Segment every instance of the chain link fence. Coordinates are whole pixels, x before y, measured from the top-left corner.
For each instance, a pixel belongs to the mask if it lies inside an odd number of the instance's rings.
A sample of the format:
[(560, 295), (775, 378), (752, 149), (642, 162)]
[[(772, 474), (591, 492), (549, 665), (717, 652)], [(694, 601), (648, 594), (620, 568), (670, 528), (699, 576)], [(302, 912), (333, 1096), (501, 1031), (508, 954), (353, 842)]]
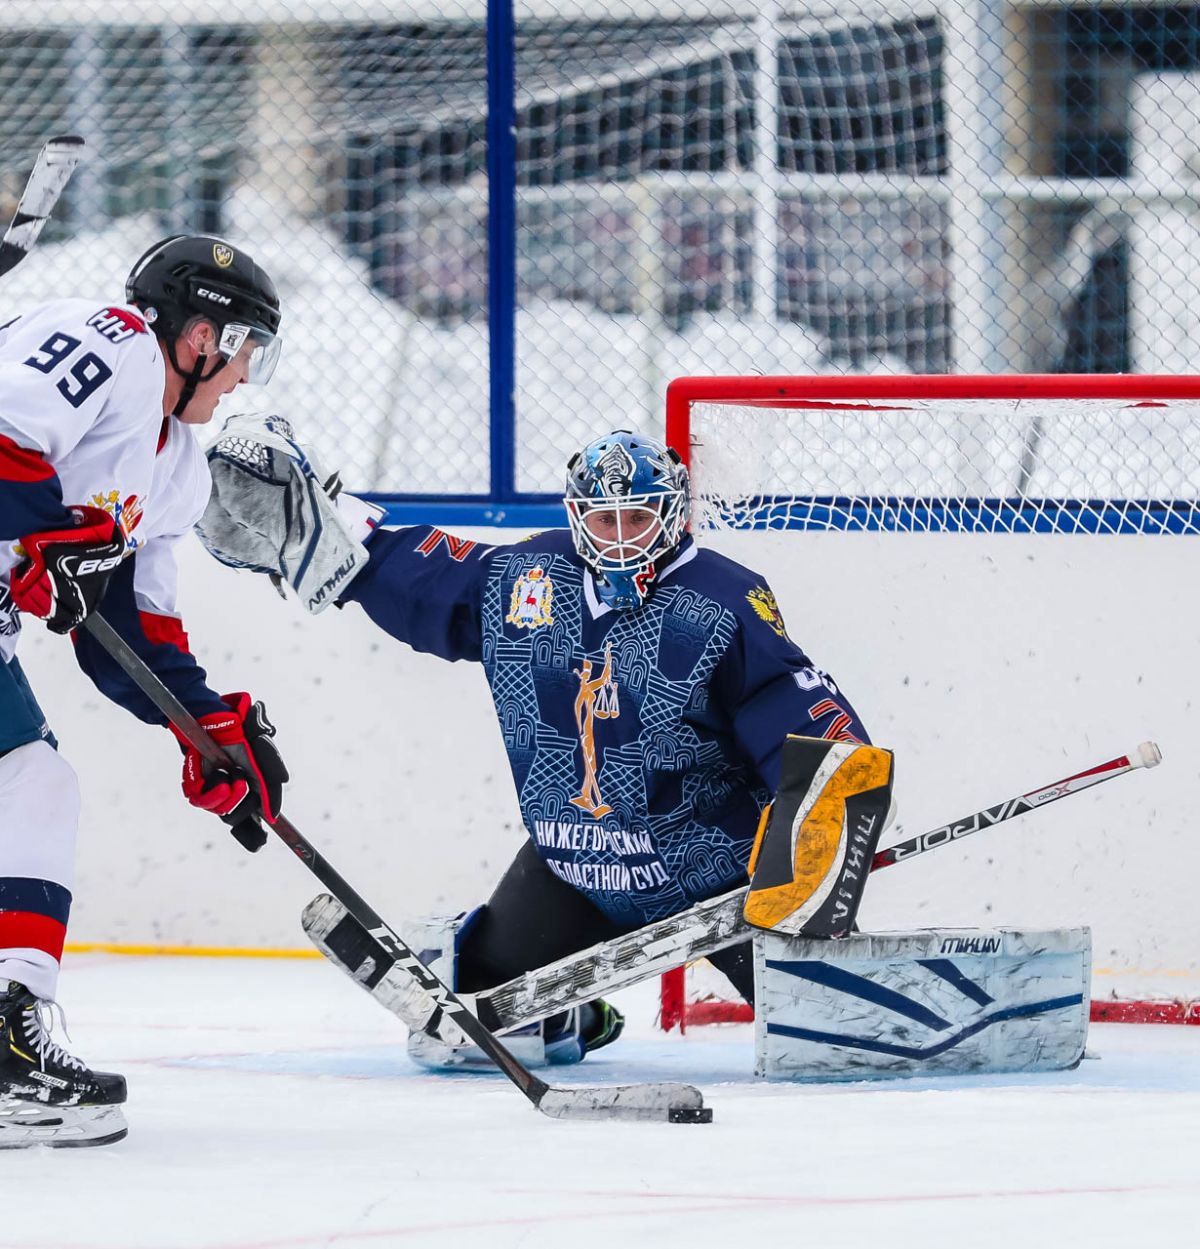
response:
[[(513, 496), (557, 491), (567, 453), (599, 429), (627, 423), (659, 429), (669, 380), (691, 373), (1192, 372), (1200, 339), (1200, 5), (1052, 3), (1047, 0), (838, 1), (616, 0), (599, 7), (568, 0), (526, 0), (515, 5), (515, 162), (488, 170), (489, 17), (483, 1), (232, 0), (217, 14), (210, 4), (10, 0), (0, 8), (0, 200), (10, 209), (37, 147), (53, 133), (82, 134), (90, 152), (37, 251), (0, 289), (2, 309), (73, 293), (112, 299), (133, 259), (154, 239), (173, 230), (223, 233), (248, 250), (278, 281), (284, 305), (284, 354), (276, 377), (257, 402), (285, 413), (356, 489), (382, 493), (494, 498), (497, 446), (511, 459)], [(514, 421), (503, 426), (490, 384), (489, 304), (502, 273), (488, 251), (489, 194), (516, 202)]]

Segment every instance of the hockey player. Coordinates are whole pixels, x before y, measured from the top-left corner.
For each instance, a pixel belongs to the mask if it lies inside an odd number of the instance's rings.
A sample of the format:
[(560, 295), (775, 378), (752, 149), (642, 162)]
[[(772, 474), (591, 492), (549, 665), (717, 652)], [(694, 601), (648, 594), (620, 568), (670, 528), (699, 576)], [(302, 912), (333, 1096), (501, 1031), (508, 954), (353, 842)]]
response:
[[(742, 885), (760, 815), (779, 785), (781, 749), (788, 734), (866, 743), (865, 726), (838, 687), (788, 636), (773, 593), (759, 575), (696, 543), (689, 534), (689, 476), (676, 455), (655, 439), (619, 430), (589, 443), (569, 463), (565, 500), (569, 529), (544, 532), (512, 545), (491, 547), (457, 539), (429, 526), (378, 531), (368, 540), (368, 564), (343, 593), (387, 632), (423, 652), (482, 663), (489, 683), (529, 837), (488, 900), (456, 933), (456, 988), (469, 992), (488, 987)], [(546, 1025), (546, 1057), (568, 1062), (615, 1038), (622, 1022), (611, 1006), (598, 1003)], [(749, 943), (712, 956), (743, 998), (754, 999)]]
[[(75, 772), (62, 757), (15, 655), (22, 615), (42, 617), (53, 633), (69, 634), (100, 604), (107, 619), (240, 765), (239, 775), (212, 769), (184, 742), (183, 789), (190, 802), (221, 817), (249, 850), (265, 838), (254, 817), (275, 819), (286, 774), (262, 706), (243, 693), (217, 696), (193, 656), (176, 609), (175, 539), (189, 530), (205, 508), (210, 487), (207, 465), (189, 427), (209, 422), (219, 400), (244, 382), (265, 382), (278, 356), (279, 299), (270, 279), (249, 257), (219, 238), (174, 236), (152, 246), (132, 268), (122, 304), (71, 298), (42, 305), (0, 324), (0, 1147), (98, 1145), (124, 1137), (125, 1080), (118, 1074), (93, 1071), (48, 1035), (48, 1004), (53, 1002), (70, 903), (79, 797)], [(75, 637), (76, 658), (101, 691), (149, 723), (166, 722), (82, 629)]]
[[(420, 651), (481, 663), (488, 679), (529, 837), (485, 905), (458, 922), (432, 922), (403, 935), (441, 977), (465, 993), (485, 989), (744, 885), (761, 813), (779, 787), (788, 734), (840, 743), (867, 742), (864, 725), (832, 680), (788, 638), (774, 595), (759, 575), (695, 543), (689, 534), (688, 473), (673, 452), (654, 439), (620, 430), (590, 443), (569, 461), (565, 501), (569, 525), (500, 547), (459, 539), (430, 526), (380, 531), (378, 510), (342, 492), (334, 503), (286, 419), (235, 416), (210, 451), (214, 493), (197, 532), (217, 559), (285, 579), (314, 613), (335, 600), (359, 603), (382, 629)], [(622, 1022), (614, 1009), (599, 1001), (549, 1023), (537, 1039), (550, 1061), (572, 1061), (618, 1036)], [(712, 956), (744, 998), (754, 997), (749, 944)], [(424, 1033), (409, 1036), (412, 1056), (439, 1065), (470, 1061)], [(532, 1046), (517, 1055), (536, 1060)]]

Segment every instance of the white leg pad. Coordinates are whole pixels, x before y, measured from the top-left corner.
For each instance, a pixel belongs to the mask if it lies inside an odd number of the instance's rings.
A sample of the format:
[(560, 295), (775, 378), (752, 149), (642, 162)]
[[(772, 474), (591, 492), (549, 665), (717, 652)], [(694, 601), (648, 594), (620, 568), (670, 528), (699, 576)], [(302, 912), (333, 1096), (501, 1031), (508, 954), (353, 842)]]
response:
[(456, 986), (456, 948), (459, 934), (475, 912), (464, 912), (456, 915), (432, 915), (402, 921), (398, 926), (399, 935), (417, 956), (419, 960), (445, 984), (453, 990)]
[[(410, 1059), (417, 1065), (431, 1071), (482, 1070), (494, 1072), (498, 1069), (490, 1058), (474, 1044), (452, 1046), (425, 1033), (410, 1033), (406, 1050)], [(539, 1023), (527, 1027), (517, 1034), (503, 1035), (502, 1042), (507, 1050), (527, 1068), (535, 1069), (547, 1066), (542, 1027)]]
[(766, 932), (754, 935), (756, 996), (756, 1074), (765, 1078), (810, 1081), (881, 1079), (901, 1076), (1061, 1070), (1075, 1066), (1083, 1056), (1089, 1018), (1091, 955), (1089, 928), (1038, 931), (958, 929), (854, 935), (838, 941), (808, 940)]
[[(475, 913), (470, 912), (452, 916), (431, 916), (405, 922), (400, 925), (400, 935), (428, 968), (452, 989), (456, 985), (455, 962), (458, 935)], [(429, 1070), (496, 1069), (491, 1060), (474, 1044), (450, 1045), (425, 1033), (409, 1033), (407, 1053), (414, 1063)], [(505, 1036), (504, 1044), (524, 1065), (536, 1067), (547, 1065), (541, 1023)], [(464, 1001), (473, 1008), (471, 994), (460, 994)]]

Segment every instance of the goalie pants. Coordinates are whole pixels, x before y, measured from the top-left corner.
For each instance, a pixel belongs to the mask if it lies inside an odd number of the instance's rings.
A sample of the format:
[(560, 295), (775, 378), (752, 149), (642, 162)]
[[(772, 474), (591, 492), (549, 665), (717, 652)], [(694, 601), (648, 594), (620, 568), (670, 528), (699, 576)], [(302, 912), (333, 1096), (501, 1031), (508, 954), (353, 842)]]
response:
[(14, 979), (43, 999), (54, 999), (71, 898), (74, 852), (80, 805), (79, 785), (73, 768), (56, 752), (56, 743), (16, 658), (0, 663), (0, 987)]
[[(478, 920), (467, 931), (457, 956), (457, 987), (466, 993), (488, 988), (579, 951), (634, 930), (610, 920), (583, 895), (549, 871), (530, 841), (520, 850), (491, 895)], [(745, 1001), (753, 1004), (753, 968), (749, 941), (710, 956), (710, 961), (722, 971)]]

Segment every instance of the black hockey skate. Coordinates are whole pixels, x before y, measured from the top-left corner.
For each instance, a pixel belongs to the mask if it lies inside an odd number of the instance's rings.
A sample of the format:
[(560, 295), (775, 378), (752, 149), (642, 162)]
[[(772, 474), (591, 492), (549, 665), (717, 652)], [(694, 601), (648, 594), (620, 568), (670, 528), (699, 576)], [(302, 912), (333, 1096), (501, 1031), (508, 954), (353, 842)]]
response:
[(580, 1007), (580, 1020), (582, 1035), (588, 1054), (616, 1041), (623, 1032), (625, 1020), (623, 1014), (609, 1003), (601, 999), (596, 999)]
[(47, 1017), (50, 1007), (14, 980), (0, 994), (0, 1149), (40, 1145), (58, 1148), (103, 1145), (125, 1138), (128, 1130), (121, 1106), (126, 1101), (126, 1081), (120, 1074), (93, 1071), (50, 1039)]

